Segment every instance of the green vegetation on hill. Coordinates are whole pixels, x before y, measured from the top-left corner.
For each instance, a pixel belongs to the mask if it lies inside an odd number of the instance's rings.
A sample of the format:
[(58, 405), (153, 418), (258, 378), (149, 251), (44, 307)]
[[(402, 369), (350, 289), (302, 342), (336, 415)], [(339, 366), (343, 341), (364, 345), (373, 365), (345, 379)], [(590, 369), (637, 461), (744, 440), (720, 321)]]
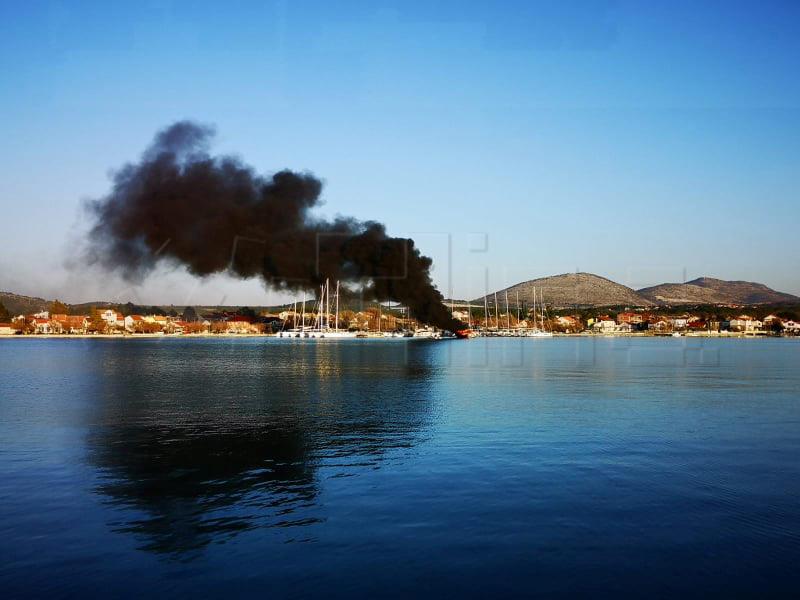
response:
[(49, 307), (49, 311), (51, 315), (58, 314), (71, 314), (69, 306), (67, 304), (63, 303), (56, 299), (51, 303)]
[(29, 314), (48, 309), (50, 303), (46, 300), (41, 298), (28, 296), (7, 292), (0, 292), (0, 300), (12, 316), (22, 314)]

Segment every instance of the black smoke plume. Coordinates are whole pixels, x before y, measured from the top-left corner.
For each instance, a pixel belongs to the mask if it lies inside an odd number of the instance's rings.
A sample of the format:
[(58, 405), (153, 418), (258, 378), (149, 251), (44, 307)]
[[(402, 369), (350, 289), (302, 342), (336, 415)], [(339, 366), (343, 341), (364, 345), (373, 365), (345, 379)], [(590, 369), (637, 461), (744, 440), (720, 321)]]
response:
[(322, 184), (314, 175), (286, 170), (265, 177), (233, 156), (211, 156), (208, 151), (213, 128), (182, 120), (159, 132), (138, 163), (126, 165), (113, 176), (113, 188), (107, 196), (89, 204), (94, 221), (90, 234), (90, 256), (104, 267), (118, 270), (129, 280), (143, 279), (160, 261), (177, 262), (199, 277), (226, 271), (243, 278), (261, 277), (268, 286), (278, 290), (315, 292), (327, 278), (356, 283), (366, 299), (398, 301), (410, 307), (415, 319), (453, 331), (463, 327), (451, 316), (430, 278), (431, 259), (421, 255), (411, 239), (389, 237), (383, 224), (343, 217), (328, 221), (312, 217), (308, 211), (318, 205)]

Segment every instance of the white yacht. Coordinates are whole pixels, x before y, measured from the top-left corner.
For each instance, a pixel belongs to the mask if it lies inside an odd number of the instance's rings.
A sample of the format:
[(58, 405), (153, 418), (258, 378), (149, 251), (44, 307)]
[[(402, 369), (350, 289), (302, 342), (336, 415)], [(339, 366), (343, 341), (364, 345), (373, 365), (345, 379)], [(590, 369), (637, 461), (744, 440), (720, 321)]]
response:
[[(339, 282), (337, 280), (335, 298), (335, 314), (333, 328), (330, 322), (330, 298), (329, 279), (321, 286), (319, 299), (316, 305), (316, 314), (313, 324), (306, 326), (305, 308), (306, 302), (305, 293), (302, 302), (302, 314), (300, 327), (295, 323), (292, 329), (279, 332), (278, 337), (283, 338), (324, 339), (345, 339), (357, 337), (357, 332), (339, 329)], [(296, 309), (295, 311), (295, 320), (296, 322)]]
[(414, 337), (418, 338), (437, 339), (441, 338), (441, 333), (433, 329), (428, 327), (424, 327), (414, 331)]

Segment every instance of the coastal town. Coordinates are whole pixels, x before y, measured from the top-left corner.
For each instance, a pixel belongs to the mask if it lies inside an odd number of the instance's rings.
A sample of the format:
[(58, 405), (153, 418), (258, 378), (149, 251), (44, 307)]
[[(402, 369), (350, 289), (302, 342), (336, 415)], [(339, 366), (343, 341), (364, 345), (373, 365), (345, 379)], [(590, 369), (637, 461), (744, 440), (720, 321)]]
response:
[[(387, 307), (379, 304), (357, 311), (349, 310), (333, 313), (318, 310), (300, 311), (296, 305), (258, 312), (247, 308), (206, 312), (187, 306), (179, 313), (175, 310), (139, 314), (126, 310), (125, 306), (92, 308), (85, 314), (76, 314), (65, 304), (55, 301), (50, 309), (28, 314), (10, 315), (2, 308), (6, 318), (0, 324), (0, 336), (167, 336), (262, 335), (309, 337), (333, 337), (332, 332), (349, 332), (354, 337), (439, 337), (435, 331), (409, 317), (403, 307)], [(586, 310), (542, 309), (538, 312), (528, 311), (522, 307), (502, 309), (497, 306), (483, 310), (451, 306), (452, 315), (474, 336), (499, 337), (525, 337), (533, 335), (623, 335), (656, 336), (662, 335), (713, 336), (800, 336), (800, 322), (792, 310), (776, 310), (767, 314), (764, 307), (731, 306), (678, 311), (674, 308), (656, 309)]]

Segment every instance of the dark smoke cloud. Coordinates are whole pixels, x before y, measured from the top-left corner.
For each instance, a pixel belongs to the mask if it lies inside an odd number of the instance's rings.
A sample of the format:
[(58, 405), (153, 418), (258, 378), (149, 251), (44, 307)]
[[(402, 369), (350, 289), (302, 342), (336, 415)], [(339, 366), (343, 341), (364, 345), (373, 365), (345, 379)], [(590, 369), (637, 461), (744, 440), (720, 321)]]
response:
[(260, 277), (273, 289), (292, 291), (316, 291), (326, 278), (357, 283), (367, 299), (398, 301), (409, 306), (416, 319), (450, 330), (460, 329), (460, 322), (453, 319), (430, 279), (431, 259), (421, 255), (411, 239), (388, 237), (383, 224), (340, 217), (330, 221), (313, 218), (308, 211), (318, 204), (323, 183), (311, 174), (283, 170), (271, 176), (262, 176), (233, 156), (211, 156), (208, 151), (213, 128), (183, 120), (158, 133), (138, 163), (126, 165), (114, 175), (111, 193), (89, 205), (94, 221), (89, 240), (89, 258), (107, 268), (120, 271), (128, 280), (142, 280), (160, 261), (177, 262), (198, 276), (227, 271), (243, 278)]

